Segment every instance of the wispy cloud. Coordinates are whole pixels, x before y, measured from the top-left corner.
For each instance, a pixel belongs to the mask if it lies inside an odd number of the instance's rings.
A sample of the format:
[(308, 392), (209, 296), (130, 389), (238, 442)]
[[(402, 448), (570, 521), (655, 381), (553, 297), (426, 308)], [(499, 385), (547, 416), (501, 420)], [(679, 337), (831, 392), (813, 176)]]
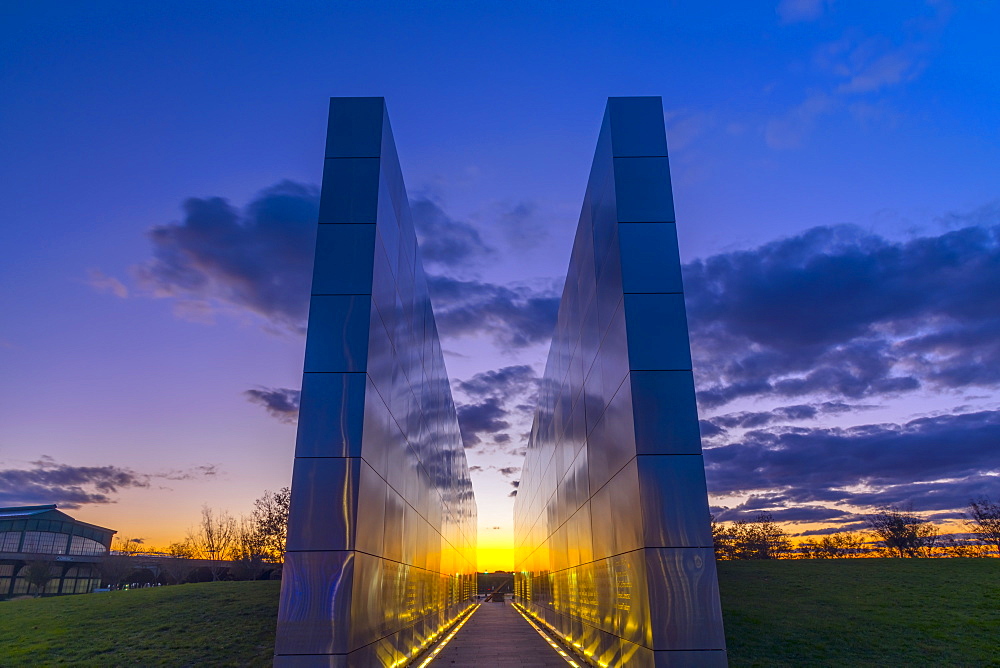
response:
[(30, 468), (12, 468), (0, 470), (0, 505), (29, 505), (56, 504), (65, 508), (78, 508), (83, 505), (114, 503), (118, 494), (123, 490), (137, 488), (149, 488), (157, 478), (174, 481), (200, 479), (217, 475), (218, 469), (213, 465), (200, 466), (185, 470), (176, 470), (151, 474), (141, 473), (129, 468), (111, 465), (99, 466), (77, 466), (59, 463), (49, 456), (43, 456), (38, 460), (30, 463)]
[[(896, 35), (867, 34), (856, 28), (847, 29), (838, 39), (819, 44), (806, 68), (799, 68), (808, 79), (800, 84), (800, 100), (764, 123), (764, 137), (768, 146), (775, 149), (793, 149), (802, 145), (823, 118), (845, 111), (865, 125), (882, 120), (895, 121), (896, 115), (883, 99), (886, 93), (917, 79), (926, 68), (941, 30), (951, 16), (946, 5), (931, 3), (920, 5), (914, 3), (911, 16)], [(822, 0), (782, 0), (776, 9), (784, 24), (815, 20), (823, 16), (827, 3)]]
[(126, 285), (120, 280), (112, 276), (107, 275), (98, 269), (89, 269), (87, 276), (87, 283), (97, 291), (110, 293), (122, 299), (129, 297), (129, 291)]
[(533, 202), (527, 201), (512, 203), (506, 203), (498, 205), (494, 213), (495, 221), (495, 227), (499, 229), (509, 248), (518, 251), (528, 250), (537, 246), (549, 237), (547, 226), (538, 221), (538, 206)]
[(811, 134), (819, 118), (831, 111), (840, 103), (830, 95), (823, 92), (815, 92), (782, 116), (769, 121), (765, 129), (765, 139), (768, 145), (772, 148), (784, 149), (795, 148), (801, 145), (805, 137)]
[(781, 0), (776, 7), (776, 12), (783, 23), (793, 23), (811, 21), (818, 19), (823, 15), (828, 0)]

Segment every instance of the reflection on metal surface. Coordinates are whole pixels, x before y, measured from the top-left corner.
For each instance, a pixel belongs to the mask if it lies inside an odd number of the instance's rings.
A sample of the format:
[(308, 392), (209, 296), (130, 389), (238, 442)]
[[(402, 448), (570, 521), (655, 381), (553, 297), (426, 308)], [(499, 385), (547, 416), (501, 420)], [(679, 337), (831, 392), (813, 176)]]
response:
[(418, 668), (424, 668), (432, 662), (455, 636), (479, 607), (480, 604), (477, 603), (467, 611), (465, 615), (429, 654), (419, 665)]
[(527, 615), (522, 607), (515, 603), (514, 607), (531, 626), (568, 664), (574, 668), (580, 668), (580, 664), (578, 663), (561, 647), (547, 634), (535, 622), (531, 617)]
[(515, 600), (537, 621), (598, 666), (726, 666), (726, 658), (680, 272), (661, 100), (657, 98), (611, 98), (608, 102), (587, 189), (515, 504)]
[(407, 664), (475, 604), (476, 507), (456, 414), (391, 130), (383, 98), (332, 98), (331, 104), (290, 511), (288, 547), (281, 593), (275, 653), (275, 666), (399, 666)]

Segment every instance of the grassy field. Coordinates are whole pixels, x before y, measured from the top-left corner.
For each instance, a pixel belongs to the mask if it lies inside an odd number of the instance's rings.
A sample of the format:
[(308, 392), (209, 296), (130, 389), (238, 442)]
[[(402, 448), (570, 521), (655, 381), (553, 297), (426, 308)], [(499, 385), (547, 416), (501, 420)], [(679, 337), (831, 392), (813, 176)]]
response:
[(1000, 666), (1000, 559), (862, 559), (854, 560), (807, 560), (760, 562), (719, 562), (719, 575), (730, 662), (732, 666)]
[[(1000, 559), (942, 559), (938, 560), (877, 560), (720, 562), (719, 569), (730, 661), (732, 667), (756, 666), (1000, 666)], [(87, 666), (270, 666), (278, 595), (277, 582), (195, 584), (88, 595), (0, 602), (0, 666), (82, 665)]]
[(70, 596), (0, 602), (0, 663), (2, 667), (69, 665), (92, 666), (271, 666), (280, 582), (263, 581), (206, 583)]

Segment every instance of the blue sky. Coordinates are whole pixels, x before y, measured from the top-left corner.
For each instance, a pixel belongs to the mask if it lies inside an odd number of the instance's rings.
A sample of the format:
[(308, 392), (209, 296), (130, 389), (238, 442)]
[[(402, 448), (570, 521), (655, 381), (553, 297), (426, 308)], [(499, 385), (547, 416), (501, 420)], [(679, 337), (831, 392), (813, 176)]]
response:
[[(437, 274), (448, 367), (478, 445), (471, 447), (484, 541), (507, 541), (523, 410), (546, 351), (545, 325), (564, 274), (605, 100), (610, 95), (663, 95), (703, 419), (712, 420), (709, 480), (719, 507), (803, 508), (797, 515), (849, 523), (860, 502), (892, 502), (910, 486), (915, 509), (948, 515), (940, 498), (995, 489), (998, 380), (989, 373), (962, 376), (955, 369), (1000, 363), (991, 339), (1000, 201), (1000, 58), (990, 26), (1000, 24), (1000, 9), (988, 2), (795, 2), (463, 3), (7, 3), (0, 11), (0, 195), (5, 203), (0, 236), (0, 475), (9, 490), (0, 502), (78, 502), (80, 518), (163, 543), (194, 522), (202, 502), (241, 513), (264, 490), (288, 484), (294, 436), (293, 416), (261, 405), (298, 386), (304, 342), (294, 323), (295, 295), (281, 306), (261, 300), (243, 271), (285, 276), (301, 263), (275, 263), (260, 252), (260, 238), (278, 239), (308, 258), (310, 189), (319, 183), (328, 96), (385, 95), (410, 196), (426, 239), (461, 238), (460, 249), (442, 250), (429, 268)], [(836, 480), (814, 480), (807, 454), (869, 447), (862, 437), (874, 433), (901, 448), (879, 477), (867, 475), (860, 453)], [(210, 237), (191, 247), (184, 202), (227, 199), (237, 217), (217, 224), (239, 239), (223, 263)], [(963, 444), (963, 468), (951, 470), (928, 453), (957, 448)], [(500, 371), (506, 396), (483, 390), (475, 375)], [(792, 383), (829, 369), (854, 369), (850, 379)], [(164, 269), (193, 271), (206, 283), (194, 291)], [(241, 209), (256, 200), (275, 205), (260, 215)], [(817, 308), (814, 293), (841, 310)], [(774, 462), (774, 451), (803, 455)], [(859, 369), (885, 369), (862, 380)]]

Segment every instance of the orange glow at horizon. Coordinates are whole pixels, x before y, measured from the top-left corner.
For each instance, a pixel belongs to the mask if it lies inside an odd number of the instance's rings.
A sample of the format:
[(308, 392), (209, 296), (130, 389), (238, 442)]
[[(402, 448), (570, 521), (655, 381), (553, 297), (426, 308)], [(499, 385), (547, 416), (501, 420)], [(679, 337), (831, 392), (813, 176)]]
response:
[(514, 567), (514, 548), (511, 540), (505, 540), (497, 538), (487, 541), (480, 539), (477, 548), (477, 570), (480, 572), (501, 570), (506, 571), (512, 571)]

